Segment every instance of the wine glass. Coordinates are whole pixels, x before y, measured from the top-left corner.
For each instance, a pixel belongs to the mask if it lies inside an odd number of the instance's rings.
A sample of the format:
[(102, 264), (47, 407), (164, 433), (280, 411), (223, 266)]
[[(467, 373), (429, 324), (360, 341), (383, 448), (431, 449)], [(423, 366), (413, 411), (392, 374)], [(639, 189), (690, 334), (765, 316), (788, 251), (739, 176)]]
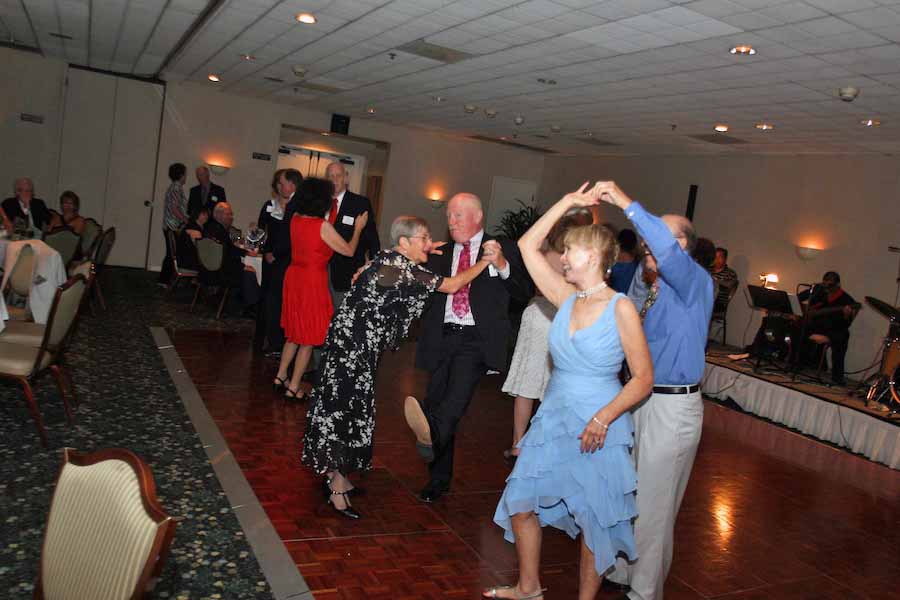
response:
[(251, 222), (248, 227), (246, 233), (246, 239), (251, 246), (255, 249), (259, 249), (263, 243), (266, 237), (266, 231), (263, 229), (258, 227), (256, 222)]

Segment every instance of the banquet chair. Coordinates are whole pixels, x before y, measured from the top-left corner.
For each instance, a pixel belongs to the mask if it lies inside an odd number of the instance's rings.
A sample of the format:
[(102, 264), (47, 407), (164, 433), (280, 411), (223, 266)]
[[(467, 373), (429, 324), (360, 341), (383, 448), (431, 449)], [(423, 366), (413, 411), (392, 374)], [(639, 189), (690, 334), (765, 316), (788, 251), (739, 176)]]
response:
[(116, 239), (116, 231), (113, 226), (104, 232), (97, 243), (93, 261), (95, 273), (95, 277), (93, 285), (94, 293), (102, 309), (105, 311), (107, 308), (101, 285), (101, 278), (105, 270), (106, 262), (115, 243)]
[(80, 237), (75, 233), (68, 229), (57, 229), (56, 231), (45, 234), (43, 240), (48, 245), (60, 254), (64, 266), (68, 266), (75, 257), (79, 249), (80, 241)]
[(719, 307), (721, 310), (714, 310), (711, 316), (710, 329), (712, 329), (712, 323), (721, 323), (722, 346), (726, 344), (727, 336), (727, 318), (728, 308), (732, 300), (736, 294), (739, 286), (735, 285), (730, 289), (726, 300), (723, 307)]
[(66, 447), (63, 451), (63, 461), (50, 504), (33, 598), (37, 600), (120, 600), (144, 598), (159, 576), (168, 554), (176, 527), (176, 521), (163, 510), (157, 498), (152, 471), (144, 461), (129, 450), (115, 448), (84, 454)]
[(80, 253), (83, 258), (93, 258), (93, 254), (95, 250), (95, 244), (97, 243), (102, 232), (102, 228), (97, 221), (91, 218), (86, 218), (84, 228), (81, 235), (80, 244)]
[[(46, 433), (41, 415), (34, 398), (31, 383), (48, 369), (52, 372), (60, 392), (69, 424), (74, 420), (69, 399), (70, 392), (75, 403), (74, 387), (61, 365), (64, 351), (73, 331), (86, 286), (84, 277), (79, 275), (70, 279), (57, 289), (46, 325), (28, 324), (24, 327), (14, 326), (11, 322), (0, 335), (0, 378), (13, 380), (22, 385), (28, 407), (35, 422), (43, 445), (47, 445)], [(35, 337), (40, 334), (40, 342), (35, 344)]]
[[(36, 261), (36, 253), (30, 244), (26, 244), (21, 249), (8, 278), (4, 295), (7, 305), (7, 311), (11, 320), (29, 320), (31, 316), (28, 299), (32, 286)], [(11, 301), (14, 297), (25, 298), (25, 303), (23, 307), (15, 306)]]
[(229, 292), (229, 288), (221, 276), (221, 271), (224, 258), (224, 249), (220, 243), (210, 238), (202, 238), (197, 241), (197, 249), (198, 257), (201, 267), (199, 275), (195, 281), (196, 289), (190, 311), (193, 312), (194, 307), (201, 292), (214, 288), (222, 288), (222, 297), (217, 310), (216, 318), (220, 320)]
[(166, 295), (170, 295), (178, 284), (180, 280), (184, 278), (188, 279), (192, 279), (197, 277), (199, 273), (195, 270), (183, 268), (179, 267), (177, 256), (177, 248), (175, 232), (166, 228), (165, 233), (166, 241), (170, 250), (173, 266), (173, 278), (168, 288)]

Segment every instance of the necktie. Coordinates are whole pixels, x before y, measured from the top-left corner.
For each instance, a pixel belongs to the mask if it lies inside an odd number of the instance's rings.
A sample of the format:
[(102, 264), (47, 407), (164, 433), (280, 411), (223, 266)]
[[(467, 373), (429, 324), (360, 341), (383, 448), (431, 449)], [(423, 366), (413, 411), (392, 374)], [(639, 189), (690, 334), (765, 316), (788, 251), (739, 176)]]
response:
[[(470, 284), (467, 284), (453, 295), (452, 308), (453, 312), (457, 317), (462, 318), (470, 312), (469, 296), (470, 288)], [(459, 256), (456, 273), (457, 275), (471, 267), (470, 250), (470, 246), (469, 242), (462, 243), (462, 249)]]
[(337, 198), (333, 198), (332, 201), (331, 207), (328, 218), (329, 222), (333, 225), (336, 221), (337, 213), (338, 211)]

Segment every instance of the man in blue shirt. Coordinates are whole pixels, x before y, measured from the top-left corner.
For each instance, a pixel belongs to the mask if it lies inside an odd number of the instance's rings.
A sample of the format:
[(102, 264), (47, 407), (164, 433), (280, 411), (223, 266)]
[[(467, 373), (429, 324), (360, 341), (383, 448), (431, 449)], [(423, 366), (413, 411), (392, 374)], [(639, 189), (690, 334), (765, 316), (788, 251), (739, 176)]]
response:
[(601, 199), (622, 209), (646, 244), (650, 253), (644, 266), (658, 273), (643, 307), (644, 328), (654, 366), (654, 393), (635, 410), (635, 454), (638, 476), (637, 503), (639, 511), (634, 530), (639, 559), (631, 566), (620, 559), (610, 579), (619, 583), (628, 583), (632, 587), (627, 596), (630, 600), (657, 600), (663, 598), (663, 587), (671, 564), (674, 524), (688, 480), (701, 435), (703, 410), (699, 385), (705, 369), (705, 344), (714, 300), (712, 279), (708, 272), (690, 257), (696, 237), (691, 221), (676, 215), (653, 216), (631, 199), (613, 182), (602, 182), (597, 186)]

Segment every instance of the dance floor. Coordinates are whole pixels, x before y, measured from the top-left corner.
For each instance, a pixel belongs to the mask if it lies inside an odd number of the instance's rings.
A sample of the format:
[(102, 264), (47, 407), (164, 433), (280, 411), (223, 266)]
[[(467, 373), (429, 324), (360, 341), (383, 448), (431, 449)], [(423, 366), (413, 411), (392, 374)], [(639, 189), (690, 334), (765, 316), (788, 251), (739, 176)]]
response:
[[(515, 548), (505, 542), (491, 519), (508, 471), (500, 453), (510, 442), (512, 400), (498, 392), (503, 380), (497, 376), (484, 377), (461, 428), (457, 443), (456, 473), (451, 492), (434, 505), (423, 504), (415, 496), (426, 481), (426, 470), (413, 447), (413, 439), (403, 420), (400, 400), (407, 394), (422, 394), (426, 376), (412, 368), (413, 343), (383, 358), (379, 372), (375, 469), (357, 482), (368, 492), (353, 503), (365, 517), (357, 523), (344, 519), (324, 505), (319, 479), (300, 467), (299, 442), (305, 423), (306, 404), (286, 404), (270, 390), (276, 364), (253, 353), (249, 336), (211, 331), (175, 330), (171, 337), (190, 375), (267, 514), (317, 599), (393, 598), (398, 599), (476, 598), (484, 585), (516, 582)], [(897, 599), (900, 586), (900, 473), (741, 413), (707, 401), (702, 443), (676, 528), (675, 558), (666, 587), (666, 600), (726, 597), (730, 599)], [(542, 558), (542, 578), (548, 600), (576, 597), (578, 544), (557, 531), (545, 530)], [(599, 598), (614, 598), (614, 592), (603, 590)]]

